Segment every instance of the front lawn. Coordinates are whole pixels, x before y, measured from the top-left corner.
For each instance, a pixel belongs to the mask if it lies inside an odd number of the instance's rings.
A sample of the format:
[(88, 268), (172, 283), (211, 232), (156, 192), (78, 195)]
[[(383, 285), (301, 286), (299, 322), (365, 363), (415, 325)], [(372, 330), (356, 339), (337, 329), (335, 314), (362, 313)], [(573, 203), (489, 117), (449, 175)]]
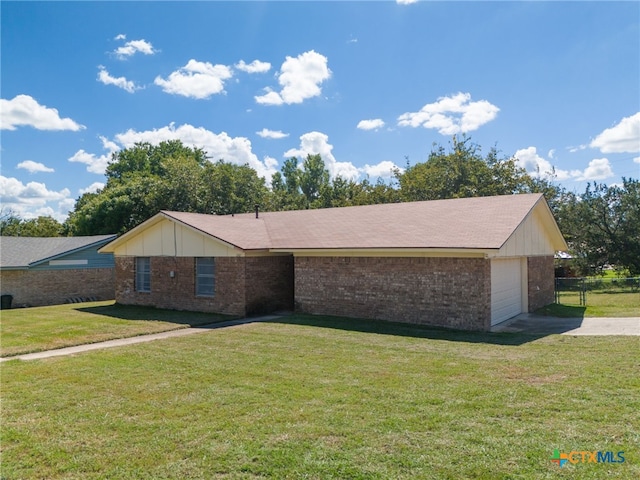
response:
[(114, 339), (166, 331), (225, 320), (233, 317), (214, 314), (188, 313), (144, 307), (117, 305), (112, 301), (106, 301), (7, 310), (3, 310), (0, 319), (0, 327), (2, 336), (0, 356), (4, 357)]
[[(192, 336), (30, 362), (16, 360), (2, 363), (2, 476), (8, 478), (87, 479), (109, 478), (138, 479), (254, 479), (259, 478), (372, 479), (640, 478), (640, 375), (640, 345), (638, 337), (584, 337), (458, 332), (370, 321), (295, 315), (284, 319), (216, 330)], [(624, 452), (625, 463), (577, 463), (560, 467), (550, 461), (554, 450)]]

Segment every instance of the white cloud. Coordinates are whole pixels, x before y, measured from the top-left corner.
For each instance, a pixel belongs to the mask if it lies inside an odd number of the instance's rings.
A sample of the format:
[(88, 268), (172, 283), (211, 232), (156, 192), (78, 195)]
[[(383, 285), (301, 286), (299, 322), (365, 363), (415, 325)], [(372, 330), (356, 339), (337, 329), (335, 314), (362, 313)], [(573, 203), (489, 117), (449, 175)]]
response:
[(46, 167), (44, 164), (30, 160), (26, 160), (17, 164), (17, 168), (24, 169), (31, 173), (41, 172), (44, 173), (49, 173), (54, 172), (53, 168)]
[(81, 195), (85, 193), (95, 193), (104, 188), (105, 184), (101, 182), (95, 182), (93, 183), (87, 187), (79, 190), (79, 194)]
[(633, 153), (640, 152), (640, 111), (634, 115), (624, 118), (616, 125), (603, 131), (588, 145), (593, 148), (597, 148), (603, 153)]
[(394, 176), (394, 172), (397, 168), (400, 172), (404, 172), (404, 168), (399, 167), (394, 163), (390, 161), (382, 161), (375, 165), (369, 165), (367, 164), (362, 168), (360, 170), (367, 175), (371, 177), (377, 177), (390, 178)]
[(67, 160), (71, 162), (82, 163), (87, 165), (87, 171), (91, 173), (100, 174), (104, 174), (114, 152), (118, 151), (120, 148), (113, 142), (102, 136), (100, 137), (104, 149), (109, 152), (99, 156), (92, 153), (89, 153), (82, 149), (77, 152)]
[[(555, 168), (555, 179), (559, 181), (569, 180), (582, 181), (602, 180), (614, 176), (611, 165), (607, 158), (592, 159), (584, 170), (577, 169), (569, 171)], [(547, 160), (539, 156), (535, 147), (527, 147), (529, 148), (517, 150), (514, 155), (517, 165), (526, 169), (530, 176), (550, 179), (553, 177), (554, 169), (553, 165)]]
[(582, 172), (579, 171), (571, 172), (577, 176), (576, 180), (581, 181), (603, 180), (611, 177), (614, 175), (609, 160), (605, 157), (600, 159), (594, 159), (590, 161), (586, 169)]
[(333, 177), (340, 176), (347, 179), (357, 179), (360, 173), (356, 167), (350, 162), (338, 162), (332, 154), (333, 145), (328, 143), (328, 136), (320, 132), (313, 131), (303, 134), (300, 138), (300, 147), (297, 149), (291, 149), (284, 153), (284, 157), (297, 157), (303, 160), (310, 154), (313, 155), (320, 154), (332, 178)]
[[(158, 52), (153, 47), (153, 45), (145, 40), (141, 39), (142, 40), (133, 40), (125, 43), (125, 45), (118, 48), (114, 51), (115, 56), (120, 59), (124, 59), (132, 56), (136, 53), (139, 52), (146, 55), (152, 55)], [(127, 37), (122, 34), (115, 37), (116, 40), (123, 40)]]
[(115, 38), (114, 36), (114, 40), (124, 40), (126, 39), (126, 35), (124, 34), (118, 34)]
[(332, 178), (339, 176), (346, 179), (357, 180), (362, 174), (366, 174), (372, 177), (391, 177), (393, 169), (397, 168), (401, 171), (405, 171), (390, 161), (382, 161), (375, 165), (366, 165), (361, 168), (357, 168), (350, 162), (338, 162), (332, 154), (333, 146), (328, 141), (328, 135), (315, 131), (303, 134), (300, 138), (300, 147), (288, 150), (284, 154), (285, 158), (296, 157), (303, 161), (306, 159), (307, 155), (314, 155), (319, 154), (322, 158), (329, 173)]
[(639, 163), (640, 165), (640, 157), (636, 157), (632, 160), (636, 163)]
[(280, 92), (274, 91), (270, 88), (266, 88), (264, 95), (255, 97), (256, 103), (267, 105), (298, 104), (307, 99), (320, 95), (322, 90), (320, 84), (331, 77), (331, 71), (327, 66), (328, 58), (312, 50), (304, 53), (295, 58), (287, 56), (285, 61), (282, 65), (278, 77), (278, 82), (282, 88)]
[(166, 80), (159, 76), (155, 79), (154, 83), (162, 88), (166, 93), (175, 94), (198, 99), (205, 99), (214, 94), (224, 93), (224, 81), (232, 77), (233, 74), (230, 68), (224, 65), (213, 65), (207, 62), (201, 62), (191, 59), (185, 66), (171, 73)]
[(472, 102), (470, 93), (458, 93), (449, 97), (441, 97), (434, 103), (423, 106), (420, 111), (404, 113), (398, 117), (398, 125), (415, 127), (422, 126), (426, 128), (436, 129), (441, 135), (451, 135), (473, 131), (494, 119), (497, 115), (499, 108), (485, 100)]
[(551, 151), (550, 149), (547, 155), (550, 159), (553, 159), (555, 155), (556, 150), (555, 149), (551, 149)]
[(124, 77), (112, 77), (109, 73), (104, 66), (99, 66), (98, 81), (106, 85), (114, 85), (130, 93), (133, 93), (142, 87), (136, 86), (134, 82), (128, 80)]
[[(18, 179), (11, 177), (5, 177), (0, 175), (0, 201), (3, 206), (15, 212), (21, 217), (27, 219), (36, 217), (39, 215), (50, 215), (59, 220), (64, 220), (68, 212), (66, 208), (69, 204), (69, 197), (70, 193), (69, 189), (65, 188), (59, 191), (48, 190), (44, 183), (34, 182), (30, 182), (25, 185)], [(56, 211), (47, 204), (58, 202), (58, 208)]]
[(400, 5), (407, 5), (415, 3), (417, 3), (418, 0), (396, 0), (396, 3)]
[(236, 65), (235, 63), (235, 68), (244, 72), (253, 74), (254, 73), (263, 73), (268, 72), (271, 68), (271, 64), (268, 62), (264, 62), (257, 60), (252, 61), (250, 64), (246, 64), (242, 59)]
[(257, 103), (265, 105), (282, 105), (284, 102), (280, 94), (274, 91), (273, 92), (269, 87), (265, 88), (266, 93), (261, 96), (256, 96), (254, 97)]
[(516, 164), (526, 170), (528, 174), (535, 178), (536, 177), (551, 179), (555, 171), (555, 179), (562, 181), (571, 178), (571, 173), (568, 171), (555, 168), (549, 161), (538, 155), (536, 147), (532, 146), (524, 149), (517, 150), (514, 155), (516, 159)]
[(384, 126), (385, 122), (381, 119), (370, 119), (366, 120), (362, 120), (357, 124), (357, 128), (359, 129), (366, 130), (376, 130)]
[(274, 160), (267, 156), (263, 162), (253, 153), (250, 140), (244, 137), (230, 137), (225, 131), (218, 134), (212, 132), (201, 127), (195, 127), (188, 124), (184, 124), (176, 128), (172, 123), (168, 126), (156, 129), (139, 132), (131, 129), (115, 136), (115, 140), (126, 149), (132, 147), (138, 142), (148, 142), (152, 144), (157, 144), (163, 141), (178, 139), (188, 146), (195, 146), (206, 151), (210, 160), (214, 162), (221, 159), (231, 163), (242, 165), (246, 164), (255, 169), (258, 174), (268, 180), (276, 170)]
[(0, 129), (14, 130), (19, 126), (30, 126), (39, 130), (68, 130), (77, 131), (85, 128), (84, 126), (77, 123), (70, 118), (60, 118), (58, 110), (54, 108), (49, 108), (40, 104), (30, 96), (26, 95), (18, 95), (11, 100), (0, 99)]
[(289, 135), (288, 133), (284, 133), (281, 131), (276, 131), (270, 130), (266, 128), (264, 128), (260, 131), (256, 132), (256, 134), (263, 138), (276, 139), (280, 139), (288, 137)]
[(571, 153), (575, 153), (579, 151), (585, 150), (588, 146), (586, 145), (581, 145), (577, 146), (572, 146), (568, 147), (569, 152)]

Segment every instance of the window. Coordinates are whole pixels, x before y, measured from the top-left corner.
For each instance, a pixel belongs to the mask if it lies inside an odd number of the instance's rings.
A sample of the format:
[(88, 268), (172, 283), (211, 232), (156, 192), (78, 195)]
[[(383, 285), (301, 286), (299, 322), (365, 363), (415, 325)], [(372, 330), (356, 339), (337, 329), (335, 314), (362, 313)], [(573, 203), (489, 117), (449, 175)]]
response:
[(135, 288), (137, 292), (151, 292), (151, 282), (150, 257), (137, 257), (135, 265)]
[(215, 267), (214, 258), (199, 257), (195, 259), (196, 285), (196, 296), (214, 296), (215, 286)]

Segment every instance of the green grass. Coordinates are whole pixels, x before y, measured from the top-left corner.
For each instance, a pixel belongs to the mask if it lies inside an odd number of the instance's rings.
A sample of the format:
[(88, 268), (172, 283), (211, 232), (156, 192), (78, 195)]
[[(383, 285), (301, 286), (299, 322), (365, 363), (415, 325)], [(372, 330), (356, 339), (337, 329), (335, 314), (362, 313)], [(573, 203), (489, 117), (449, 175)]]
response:
[(10, 356), (114, 339), (166, 331), (225, 320), (233, 317), (214, 314), (180, 312), (144, 307), (117, 305), (112, 301), (106, 301), (21, 309), (3, 310), (1, 315), (0, 326), (2, 337), (1, 341), (0, 356)]
[[(64, 479), (255, 479), (259, 478), (360, 479), (507, 479), (640, 478), (640, 376), (640, 346), (638, 337), (583, 337), (459, 332), (359, 320), (294, 315), (271, 323), (258, 323), (150, 343), (29, 362), (16, 360), (2, 363), (2, 476), (8, 479), (31, 478)], [(549, 460), (554, 451), (624, 451), (625, 464), (576, 464), (560, 468)]]
[(545, 315), (561, 317), (636, 317), (640, 316), (640, 292), (614, 293), (609, 293), (605, 291), (588, 291), (586, 298), (586, 308), (580, 305), (579, 295), (578, 292), (562, 292), (560, 298), (560, 304), (554, 304), (544, 307), (536, 312)]

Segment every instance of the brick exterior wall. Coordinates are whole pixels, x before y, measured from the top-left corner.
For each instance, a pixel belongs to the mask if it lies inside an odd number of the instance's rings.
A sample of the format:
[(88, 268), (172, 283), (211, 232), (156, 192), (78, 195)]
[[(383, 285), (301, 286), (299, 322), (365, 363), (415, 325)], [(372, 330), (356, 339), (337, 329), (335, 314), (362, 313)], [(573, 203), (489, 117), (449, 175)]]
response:
[[(150, 257), (151, 277), (151, 293), (137, 292), (135, 288), (135, 257), (116, 257), (116, 301), (122, 304), (154, 306), (160, 308), (239, 315), (268, 312), (277, 309), (290, 308), (292, 295), (292, 278), (283, 281), (280, 276), (291, 270), (292, 261), (290, 257), (215, 257), (215, 293), (213, 297), (195, 296), (195, 257)], [(174, 276), (170, 277), (170, 271), (174, 271)]]
[(554, 291), (555, 287), (554, 268), (554, 260), (553, 256), (541, 256), (539, 257), (528, 257), (527, 261), (528, 269), (528, 311), (532, 312), (544, 306), (554, 302)]
[(246, 275), (246, 306), (247, 314), (255, 314), (271, 312), (281, 310), (293, 310), (294, 296), (293, 298), (294, 271), (293, 256), (270, 256), (266, 257), (247, 257), (245, 269)]
[(12, 307), (33, 306), (41, 306), (68, 303), (70, 298), (109, 300), (115, 298), (115, 276), (113, 268), (95, 268), (89, 269), (26, 270), (7, 270), (0, 272), (1, 293), (13, 295)]
[(377, 319), (471, 330), (485, 330), (489, 328), (491, 311), (490, 298), (490, 261), (478, 258), (443, 258), (345, 257), (295, 257), (295, 310), (310, 313)]

